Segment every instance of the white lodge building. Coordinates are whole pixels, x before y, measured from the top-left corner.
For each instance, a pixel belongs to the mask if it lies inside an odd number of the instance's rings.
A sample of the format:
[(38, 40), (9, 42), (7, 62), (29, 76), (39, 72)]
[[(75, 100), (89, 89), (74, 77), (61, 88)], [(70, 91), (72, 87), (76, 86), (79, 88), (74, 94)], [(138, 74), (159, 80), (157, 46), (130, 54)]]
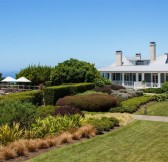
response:
[(131, 58), (127, 58), (123, 56), (122, 55), (122, 51), (116, 51), (116, 59), (115, 63), (107, 67), (99, 69), (103, 77), (109, 79), (114, 84), (122, 85), (129, 88), (137, 88), (135, 89), (142, 88), (153, 88), (161, 87), (162, 83), (163, 83), (168, 80), (168, 53), (156, 57), (156, 43), (154, 42), (150, 42), (150, 60), (142, 60), (141, 58), (141, 54), (139, 53), (134, 56), (136, 57)]

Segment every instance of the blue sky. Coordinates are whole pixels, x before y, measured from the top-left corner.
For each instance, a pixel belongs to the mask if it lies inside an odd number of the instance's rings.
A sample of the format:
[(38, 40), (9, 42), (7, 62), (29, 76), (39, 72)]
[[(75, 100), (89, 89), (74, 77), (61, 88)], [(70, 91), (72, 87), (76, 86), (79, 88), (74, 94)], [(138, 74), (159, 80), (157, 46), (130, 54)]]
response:
[(148, 58), (149, 54), (149, 41), (155, 41), (157, 45), (157, 55), (163, 54), (164, 52), (168, 52), (168, 13), (167, 9), (168, 5), (168, 0), (0, 0), (0, 72), (18, 71), (23, 68), (31, 64), (37, 64), (54, 66), (61, 62), (70, 58), (74, 58), (88, 62), (95, 63), (96, 67), (101, 67), (106, 66), (114, 62), (116, 50), (122, 50), (125, 56), (133, 56), (137, 53), (142, 53), (142, 58)]

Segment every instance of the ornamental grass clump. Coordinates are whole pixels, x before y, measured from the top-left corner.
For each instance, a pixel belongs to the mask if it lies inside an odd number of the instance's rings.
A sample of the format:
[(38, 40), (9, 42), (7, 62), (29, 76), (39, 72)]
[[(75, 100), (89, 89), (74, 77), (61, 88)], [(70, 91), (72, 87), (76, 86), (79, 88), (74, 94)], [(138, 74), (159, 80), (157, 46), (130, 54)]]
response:
[(57, 137), (58, 141), (58, 143), (59, 145), (64, 144), (68, 143), (66, 144), (71, 143), (72, 143), (73, 139), (72, 141), (72, 134), (69, 132), (64, 132)]
[(6, 147), (2, 147), (4, 148), (0, 149), (1, 154), (2, 152), (2, 157), (1, 158), (5, 160), (15, 159), (13, 158), (17, 157), (17, 155), (13, 149)]
[(38, 147), (37, 144), (36, 140), (29, 139), (31, 140), (27, 140), (25, 141), (28, 152), (36, 152)]
[(58, 106), (64, 106), (69, 105), (67, 106), (72, 106), (81, 110), (90, 111), (95, 111), (103, 111), (101, 112), (110, 110), (108, 109), (117, 105), (117, 99), (115, 97), (104, 94), (91, 94), (93, 95), (77, 96), (69, 96), (59, 99), (56, 104)]
[(10, 142), (14, 141), (21, 138), (23, 134), (23, 130), (19, 128), (19, 124), (14, 122), (12, 126), (11, 127), (7, 124), (0, 126), (0, 143), (1, 145), (5, 145)]
[(71, 128), (79, 127), (81, 126), (83, 121), (82, 117), (78, 114), (74, 114), (76, 115), (64, 116), (60, 116), (52, 117), (54, 116), (49, 116), (43, 119), (38, 118), (34, 124), (32, 124), (32, 131), (36, 133), (35, 134), (36, 138), (40, 138), (51, 135), (55, 135), (55, 134), (60, 132), (63, 131), (67, 130)]
[(77, 130), (73, 135), (73, 139), (77, 140), (83, 138), (90, 138), (95, 136), (96, 134), (96, 128), (93, 126), (89, 124), (87, 124)]
[(9, 148), (13, 149), (17, 156), (24, 156), (28, 154), (28, 152), (25, 140), (19, 140), (19, 141), (11, 143), (10, 145), (9, 143)]

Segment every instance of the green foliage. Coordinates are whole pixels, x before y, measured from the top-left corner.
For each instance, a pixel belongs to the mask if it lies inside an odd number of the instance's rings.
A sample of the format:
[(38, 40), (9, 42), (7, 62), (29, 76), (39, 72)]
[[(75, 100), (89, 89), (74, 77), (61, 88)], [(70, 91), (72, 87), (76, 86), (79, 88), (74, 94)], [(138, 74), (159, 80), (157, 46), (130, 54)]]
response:
[(36, 137), (44, 137), (48, 135), (55, 135), (55, 134), (68, 129), (73, 128), (80, 127), (83, 121), (82, 117), (78, 114), (74, 114), (76, 115), (66, 116), (57, 116), (55, 117), (49, 116), (44, 119), (36, 119), (35, 123), (33, 124), (32, 125), (32, 130), (35, 134)]
[(122, 101), (121, 103), (121, 107), (112, 108), (108, 111), (113, 112), (123, 112), (121, 113), (125, 112), (132, 113), (136, 111), (137, 111), (138, 108), (142, 105), (150, 101), (152, 101), (156, 100), (156, 96), (140, 96), (142, 97), (137, 97), (129, 99), (125, 101)]
[(34, 120), (34, 116), (36, 109), (36, 107), (31, 103), (23, 103), (19, 101), (13, 101), (11, 102), (7, 102), (2, 105), (1, 104), (0, 111), (0, 125), (8, 123), (10, 126), (14, 123), (13, 122), (19, 123), (22, 128), (24, 127), (26, 128), (30, 126), (30, 125)]
[(102, 117), (101, 119), (91, 118), (88, 119), (87, 122), (95, 127), (97, 131), (97, 134), (102, 134), (103, 132), (104, 131), (108, 131), (116, 126), (120, 125), (119, 124), (119, 122), (116, 118), (110, 117), (112, 118)]
[(161, 88), (146, 88), (148, 89), (143, 89), (144, 93), (154, 93), (159, 94), (163, 93), (163, 89)]
[(168, 98), (168, 94), (159, 94), (161, 95), (156, 95), (156, 101), (160, 102), (163, 101), (167, 100)]
[(2, 73), (0, 73), (0, 81), (3, 80)]
[(76, 60), (78, 59), (72, 59), (71, 57), (71, 59), (58, 64), (53, 70), (52, 68), (51, 75), (51, 79), (54, 83), (54, 85), (58, 85), (64, 83), (76, 83), (89, 82), (93, 82), (96, 78), (100, 78), (101, 76), (100, 74), (94, 66), (94, 64), (92, 64), (82, 61)]
[(116, 105), (117, 101), (115, 97), (109, 95), (103, 94), (93, 94), (91, 95), (75, 96), (69, 96), (62, 98), (59, 99), (56, 104), (58, 106), (67, 106), (65, 105), (73, 106), (81, 110), (88, 111), (95, 111), (93, 112), (102, 111), (108, 111), (110, 107), (112, 107)]
[(9, 124), (6, 124), (2, 126), (0, 126), (0, 144), (3, 145), (7, 144), (8, 143), (16, 140), (20, 138), (21, 138), (21, 137), (23, 134), (23, 130), (19, 128), (19, 124), (17, 123), (13, 123), (12, 127), (11, 125), (10, 127)]
[(168, 92), (168, 81), (166, 82), (164, 82), (161, 87), (162, 91), (164, 92)]
[(54, 115), (52, 114), (56, 111), (55, 110), (59, 108), (59, 106), (54, 106), (48, 105), (46, 106), (41, 106), (36, 109), (36, 111), (35, 115), (38, 119), (38, 117), (43, 118), (44, 118), (50, 115)]
[(109, 82), (111, 81), (102, 77), (97, 77), (99, 78), (95, 78), (94, 82), (97, 87), (102, 87), (106, 85), (110, 85), (113, 83)]
[(31, 84), (34, 85), (39, 85), (41, 83), (45, 83), (45, 82), (50, 80), (50, 76), (51, 70), (52, 68), (50, 66), (34, 65), (29, 65), (29, 66), (23, 69), (17, 74), (16, 73), (16, 78), (23, 77), (23, 76), (30, 80), (31, 80)]
[(55, 105), (56, 101), (60, 98), (66, 96), (75, 94), (83, 92), (87, 90), (93, 89), (96, 86), (92, 83), (77, 83), (79, 84), (66, 85), (62, 85), (58, 86), (48, 87), (44, 89), (44, 97), (46, 105)]
[(45, 84), (46, 87), (50, 87), (53, 86), (53, 82), (51, 81), (46, 81)]
[(34, 104), (35, 105), (42, 105), (43, 103), (43, 91), (37, 90), (32, 90), (34, 91), (30, 91), (20, 92), (8, 94), (9, 95), (0, 96), (0, 106), (6, 103), (14, 101), (26, 102), (30, 102)]
[[(81, 95), (91, 95), (91, 94), (107, 94), (102, 92), (97, 92), (93, 90), (89, 90), (82, 93), (78, 93), (78, 94), (76, 94), (76, 96), (81, 96)], [(108, 94), (107, 95), (108, 95)]]

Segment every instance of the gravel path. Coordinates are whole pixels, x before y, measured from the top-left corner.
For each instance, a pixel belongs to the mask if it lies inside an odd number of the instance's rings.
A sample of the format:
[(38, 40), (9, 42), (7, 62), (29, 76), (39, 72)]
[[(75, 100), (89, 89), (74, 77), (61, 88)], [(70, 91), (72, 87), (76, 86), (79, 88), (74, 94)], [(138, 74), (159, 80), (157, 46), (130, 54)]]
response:
[(166, 116), (156, 116), (142, 115), (132, 115), (134, 119), (135, 118), (137, 120), (144, 120), (155, 121), (168, 122), (168, 117)]

